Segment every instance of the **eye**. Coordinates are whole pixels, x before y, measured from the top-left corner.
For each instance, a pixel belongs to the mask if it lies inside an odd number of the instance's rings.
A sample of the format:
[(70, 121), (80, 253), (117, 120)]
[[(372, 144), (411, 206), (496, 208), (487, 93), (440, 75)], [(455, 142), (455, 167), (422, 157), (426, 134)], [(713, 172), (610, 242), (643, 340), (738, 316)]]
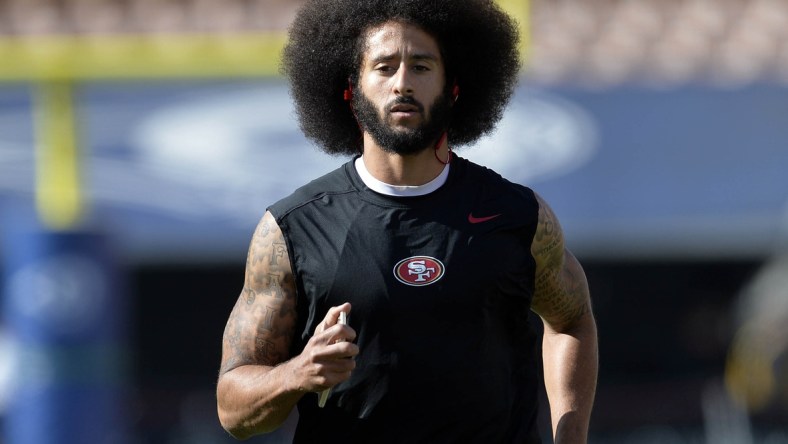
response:
[(413, 68), (414, 71), (421, 72), (425, 72), (430, 71), (430, 67), (425, 65), (415, 65)]
[(391, 73), (395, 71), (395, 68), (389, 65), (382, 64), (375, 67), (376, 72), (377, 71), (384, 74), (388, 73)]

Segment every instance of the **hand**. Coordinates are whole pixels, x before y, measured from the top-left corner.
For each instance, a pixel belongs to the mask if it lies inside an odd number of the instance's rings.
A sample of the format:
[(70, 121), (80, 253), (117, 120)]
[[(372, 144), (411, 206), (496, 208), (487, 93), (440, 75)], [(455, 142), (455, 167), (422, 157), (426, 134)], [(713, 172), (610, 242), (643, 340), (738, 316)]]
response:
[(339, 306), (330, 308), (322, 322), (316, 327), (315, 334), (309, 340), (301, 354), (292, 360), (291, 364), (295, 365), (294, 374), (298, 379), (298, 386), (300, 390), (307, 392), (318, 392), (334, 386), (350, 378), (352, 371), (355, 367), (354, 357), (359, 353), (358, 346), (352, 342), (356, 337), (356, 332), (348, 326), (338, 324), (339, 312), (349, 313), (351, 308), (349, 302)]

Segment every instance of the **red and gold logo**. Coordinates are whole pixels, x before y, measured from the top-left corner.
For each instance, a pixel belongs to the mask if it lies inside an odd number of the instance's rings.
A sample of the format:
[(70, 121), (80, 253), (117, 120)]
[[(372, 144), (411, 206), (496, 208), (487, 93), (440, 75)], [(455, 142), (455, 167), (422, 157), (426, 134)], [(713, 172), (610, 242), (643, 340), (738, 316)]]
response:
[(425, 286), (436, 282), (442, 278), (445, 271), (445, 268), (442, 262), (435, 258), (426, 256), (416, 256), (404, 259), (397, 263), (393, 270), (396, 278), (404, 284), (412, 286)]

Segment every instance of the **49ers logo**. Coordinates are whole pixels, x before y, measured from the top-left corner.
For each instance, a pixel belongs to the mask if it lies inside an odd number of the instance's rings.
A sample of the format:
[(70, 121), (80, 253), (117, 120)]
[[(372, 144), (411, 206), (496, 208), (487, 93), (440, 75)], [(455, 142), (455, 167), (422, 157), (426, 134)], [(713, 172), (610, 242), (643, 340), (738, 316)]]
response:
[(422, 286), (431, 284), (436, 282), (443, 276), (445, 269), (443, 264), (437, 259), (426, 256), (416, 256), (404, 259), (397, 263), (393, 270), (396, 278), (404, 284), (414, 286)]

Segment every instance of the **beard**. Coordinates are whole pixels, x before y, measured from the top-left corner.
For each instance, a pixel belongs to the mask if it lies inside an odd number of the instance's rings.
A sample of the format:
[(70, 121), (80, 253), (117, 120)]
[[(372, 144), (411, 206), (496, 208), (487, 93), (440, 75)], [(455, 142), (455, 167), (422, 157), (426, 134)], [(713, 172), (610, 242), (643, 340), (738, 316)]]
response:
[[(364, 131), (368, 132), (379, 146), (388, 153), (403, 155), (409, 155), (416, 154), (426, 149), (435, 143), (443, 132), (447, 131), (450, 120), (451, 108), (452, 104), (445, 91), (437, 97), (429, 110), (429, 118), (425, 117), (420, 125), (415, 128), (407, 128), (396, 130), (386, 122), (386, 118), (380, 116), (372, 103), (362, 92), (354, 96), (353, 105), (358, 122)], [(419, 113), (424, 116), (424, 106), (411, 97), (400, 97), (386, 105), (383, 115), (387, 116), (389, 111), (394, 105), (407, 104), (418, 107)]]

